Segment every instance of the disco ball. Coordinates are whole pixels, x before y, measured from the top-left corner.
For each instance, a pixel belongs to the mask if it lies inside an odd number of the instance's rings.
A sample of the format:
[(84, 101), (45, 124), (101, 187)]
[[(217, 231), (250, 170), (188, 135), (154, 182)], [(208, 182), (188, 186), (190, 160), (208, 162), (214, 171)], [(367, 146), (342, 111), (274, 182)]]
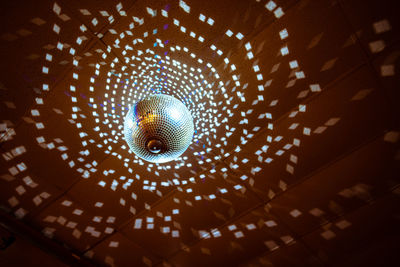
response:
[(151, 95), (139, 101), (132, 106), (125, 118), (124, 129), (125, 139), (131, 149), (136, 155), (144, 160), (155, 163), (164, 163), (175, 159), (185, 152), (191, 142), (194, 131), (194, 126), (192, 117), (189, 111), (184, 104), (172, 96), (160, 94)]

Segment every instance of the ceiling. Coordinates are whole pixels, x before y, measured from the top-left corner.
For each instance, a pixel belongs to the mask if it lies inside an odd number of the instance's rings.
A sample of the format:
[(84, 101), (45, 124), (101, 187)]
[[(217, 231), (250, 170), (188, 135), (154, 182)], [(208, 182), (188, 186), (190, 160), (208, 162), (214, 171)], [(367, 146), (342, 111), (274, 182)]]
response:
[[(102, 266), (389, 266), (397, 259), (400, 214), (399, 141), (400, 23), (394, 1), (366, 0), (291, 0), (213, 1), (117, 0), (103, 1), (89, 0), (25, 1), (17, 0), (1, 2), (0, 52), (1, 56), (0, 97), (0, 203), (2, 225), (20, 238), (27, 238), (67, 265)], [(164, 164), (148, 164), (130, 152), (123, 138), (123, 120), (131, 104), (152, 92), (174, 95), (188, 106), (194, 118), (196, 132), (192, 144), (180, 159)], [(16, 245), (1, 252), (3, 256), (18, 254)]]

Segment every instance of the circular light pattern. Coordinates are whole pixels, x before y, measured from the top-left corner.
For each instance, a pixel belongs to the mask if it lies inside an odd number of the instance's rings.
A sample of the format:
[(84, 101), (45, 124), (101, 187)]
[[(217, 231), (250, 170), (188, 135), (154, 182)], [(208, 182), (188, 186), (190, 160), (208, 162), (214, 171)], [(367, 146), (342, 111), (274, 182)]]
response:
[[(268, 163), (274, 159), (268, 147), (272, 140), (280, 140), (282, 136), (273, 136), (270, 130), (274, 129), (272, 108), (280, 104), (278, 99), (273, 99), (266, 93), (280, 64), (273, 65), (270, 77), (263, 77), (264, 72), (257, 56), (264, 43), (259, 44), (254, 40), (245, 42), (246, 35), (231, 28), (227, 25), (222, 26), (210, 16), (202, 13), (194, 14), (185, 2), (180, 1), (178, 9), (181, 13), (198, 16), (199, 29), (191, 28), (176, 14), (169, 12), (170, 4), (158, 9), (154, 7), (145, 7), (145, 15), (133, 12), (132, 20), (117, 31), (111, 25), (107, 33), (109, 46), (95, 45), (84, 55), (88, 58), (76, 56), (76, 50), (86, 42), (87, 25), (82, 24), (77, 32), (76, 44), (68, 50), (64, 49), (63, 40), (58, 41), (57, 48), (72, 55), (72, 78), (67, 81), (69, 91), (65, 93), (72, 102), (71, 122), (78, 129), (81, 146), (79, 165), (65, 153), (61, 155), (71, 168), (75, 168), (86, 180), (99, 170), (96, 168), (99, 163), (91, 158), (91, 154), (102, 152), (115, 158), (121, 165), (111, 169), (99, 169), (106, 176), (97, 183), (103, 187), (109, 187), (114, 190), (121, 185), (126, 191), (135, 182), (144, 184), (141, 188), (162, 196), (161, 191), (166, 188), (183, 186), (189, 183), (204, 182), (204, 171), (214, 174), (218, 170), (225, 177), (230, 169), (219, 163), (225, 161), (233, 172), (238, 171), (240, 159), (243, 164), (249, 162), (247, 158), (241, 159), (237, 157), (247, 143), (266, 129), (266, 141), (261, 142), (257, 151), (258, 161)], [(146, 163), (125, 144), (124, 119), (132, 109), (130, 105), (155, 94), (170, 95), (183, 102), (192, 115), (194, 127), (193, 144), (188, 150), (173, 161), (161, 164), (157, 162)], [(151, 138), (143, 141), (143, 151), (155, 157), (162, 154), (164, 144), (163, 140)], [(283, 44), (277, 52), (278, 56), (286, 57), (290, 54), (286, 42), (289, 34), (283, 26), (277, 37)], [(277, 20), (283, 16), (283, 9), (270, 0), (265, 6), (267, 10), (266, 17), (273, 15)], [(214, 29), (218, 24), (221, 36), (229, 45), (214, 41), (207, 29)], [(81, 9), (83, 16), (89, 16), (93, 28), (98, 27), (98, 19), (89, 10)], [(126, 176), (118, 174), (115, 169), (128, 172), (132, 177), (126, 182), (115, 182), (125, 180)], [(297, 80), (305, 77), (294, 59)], [(49, 82), (42, 83), (43, 91), (50, 91)], [(256, 166), (251, 168), (252, 175), (260, 171), (261, 167)], [(46, 53), (46, 61), (54, 61), (55, 56)], [(151, 29), (153, 22), (159, 19), (163, 22), (156, 27)], [(45, 128), (43, 124), (37, 122), (36, 127), (40, 129)], [(43, 99), (37, 99), (37, 105), (43, 105)], [(228, 50), (238, 44), (238, 51)], [(119, 7), (120, 16), (125, 16), (125, 12)], [(38, 136), (38, 142), (43, 143), (44, 137)], [(59, 6), (54, 3), (54, 10), (60, 10)], [(246, 181), (248, 176), (242, 175), (241, 180)], [(108, 20), (112, 23), (113, 17), (109, 15)], [(114, 180), (109, 182), (111, 173)], [(173, 38), (176, 33), (180, 38)], [(205, 49), (199, 51), (199, 46)], [(295, 79), (288, 82), (293, 84)]]
[(125, 118), (124, 129), (125, 139), (132, 151), (139, 157), (147, 161), (155, 163), (164, 163), (175, 159), (185, 152), (191, 142), (194, 130), (193, 120), (189, 111), (184, 104), (172, 96), (159, 94), (155, 95), (151, 95), (141, 100), (133, 105)]
[[(272, 108), (280, 104), (279, 99), (271, 99), (266, 90), (271, 84), (279, 64), (273, 66), (270, 77), (266, 77), (257, 56), (264, 43), (245, 41), (246, 35), (216, 21), (205, 13), (196, 13), (183, 1), (179, 1), (178, 14), (170, 13), (171, 5), (156, 7), (145, 6), (143, 13), (134, 11), (130, 21), (117, 31), (112, 24), (114, 18), (106, 12), (100, 12), (111, 25), (106, 34), (109, 46), (95, 45), (82, 57), (76, 55), (78, 50), (85, 42), (89, 26), (96, 29), (100, 20), (87, 9), (79, 9), (82, 14), (90, 18), (91, 25), (81, 25), (76, 32), (76, 42), (67, 50), (61, 38), (56, 47), (63, 54), (68, 53), (72, 55), (72, 78), (67, 81), (68, 92), (64, 92), (73, 104), (69, 122), (78, 128), (81, 147), (79, 159), (70, 158), (66, 151), (61, 156), (71, 168), (76, 169), (86, 180), (99, 170), (106, 176), (97, 183), (103, 187), (109, 187), (113, 190), (121, 185), (126, 190), (135, 182), (144, 184), (141, 188), (161, 196), (164, 188), (182, 186), (204, 180), (204, 171), (214, 174), (221, 162), (229, 165), (231, 171), (238, 171), (240, 161), (246, 165), (248, 158), (241, 159), (237, 157), (245, 145), (265, 129), (267, 134), (265, 140), (259, 144), (256, 153), (259, 162), (270, 163), (274, 157), (268, 148), (272, 140), (280, 140), (282, 136), (275, 136), (269, 131), (274, 129)], [(175, 160), (161, 165), (143, 162), (143, 158), (133, 154), (125, 142), (124, 119), (131, 110), (131, 104), (154, 94), (170, 95), (181, 101), (191, 113), (194, 126), (193, 145)], [(90, 156), (102, 152), (115, 158), (121, 165), (111, 169), (97, 169), (98, 162)], [(144, 141), (143, 150), (155, 157), (162, 152), (164, 141), (156, 138)], [(286, 57), (290, 54), (286, 43), (289, 33), (283, 26), (276, 38), (283, 43), (277, 52), (278, 56)], [(266, 17), (272, 16), (279, 20), (284, 14), (282, 8), (270, 0), (266, 5)], [(200, 28), (191, 28), (180, 17), (189, 14), (197, 17)], [(304, 74), (296, 60), (292, 60), (291, 69), (296, 69), (296, 78), (288, 82), (293, 85), (296, 79), (304, 79)], [(216, 42), (208, 30), (217, 27), (224, 42)], [(118, 174), (115, 169), (128, 172), (131, 176), (127, 183), (121, 182), (127, 177)], [(56, 56), (47, 52), (46, 61), (54, 62)], [(50, 81), (42, 84), (43, 91), (50, 91)], [(221, 165), (219, 172), (226, 176), (229, 169)], [(44, 146), (45, 138), (39, 135), (36, 141)], [(123, 18), (126, 14), (119, 4), (118, 11)], [(55, 2), (53, 10), (58, 15), (60, 8)], [(254, 174), (263, 168), (256, 166), (250, 172)], [(36, 101), (39, 107), (45, 103), (39, 97)], [(38, 130), (45, 128), (43, 123), (36, 123)], [(49, 68), (44, 66), (44, 73), (48, 74)], [(244, 175), (240, 178), (245, 182), (248, 176)], [(228, 50), (238, 45), (237, 51)], [(99, 33), (97, 37), (102, 38), (104, 33)], [(111, 173), (114, 180), (109, 182)], [(152, 29), (153, 21), (157, 27)]]
[[(79, 133), (71, 147), (80, 149), (78, 157), (68, 150), (69, 143), (59, 138), (49, 141), (50, 137), (40, 132), (48, 126), (40, 113), (46, 113), (53, 103), (39, 96), (36, 100), (37, 108), (30, 111), (37, 120), (34, 124), (39, 132), (36, 139), (40, 146), (58, 153), (69, 167), (76, 170), (86, 179), (96, 176), (100, 177), (96, 183), (101, 187), (115, 191), (121, 189), (132, 194), (127, 198), (116, 193), (120, 206), (135, 217), (133, 229), (154, 229), (153, 216), (166, 218), (159, 222), (162, 233), (178, 238), (184, 230), (177, 226), (169, 226), (168, 221), (179, 222), (178, 213), (183, 212), (188, 216), (203, 210), (194, 208), (184, 210), (183, 206), (194, 207), (202, 203), (228, 205), (236, 196), (247, 197), (246, 190), (254, 185), (254, 177), (276, 159), (289, 156), (283, 170), (292, 176), (297, 164), (296, 150), (299, 146), (302, 135), (310, 135), (310, 128), (297, 121), (296, 114), (306, 112), (306, 105), (302, 104), (288, 116), (291, 121), (290, 130), (303, 129), (297, 136), (284, 136), (288, 132), (275, 127), (274, 123), (281, 115), (275, 109), (283, 103), (294, 100), (273, 95), (274, 84), (280, 79), (287, 79), (286, 89), (293, 87), (307, 76), (300, 61), (289, 48), (289, 32), (282, 24), (271, 41), (279, 43), (274, 49), (265, 49), (270, 55), (266, 64), (262, 52), (265, 42), (264, 38), (251, 38), (248, 34), (218, 18), (214, 20), (207, 10), (191, 9), (190, 4), (180, 0), (178, 4), (162, 6), (145, 2), (143, 7), (130, 10), (128, 16), (119, 3), (117, 10), (120, 16), (130, 20), (117, 26), (112, 24), (115, 18), (104, 11), (99, 11), (104, 18), (98, 17), (93, 10), (79, 9), (89, 22), (76, 29), (76, 43), (72, 42), (67, 46), (62, 29), (54, 24), (54, 31), (59, 38), (54, 50), (46, 52), (46, 62), (42, 71), (46, 76), (55, 68), (54, 62), (64, 62), (64, 55), (71, 57), (72, 69), (66, 80), (67, 96), (70, 101), (66, 117)], [(176, 160), (161, 164), (156, 159), (164, 154), (168, 142), (160, 136), (143, 134), (140, 144), (140, 152), (132, 154), (132, 147), (126, 145), (125, 139), (132, 138), (137, 109), (132, 103), (139, 103), (145, 99), (150, 99), (154, 96), (169, 96), (188, 108), (193, 120), (191, 139), (194, 127), (193, 143), (184, 154), (176, 155)], [(142, 192), (161, 197), (174, 190), (179, 192), (163, 213), (159, 212), (155, 203), (141, 196)], [(283, 9), (273, 1), (266, 1), (264, 19), (280, 19), (284, 14)], [(85, 54), (78, 52), (88, 38), (88, 32), (97, 32), (97, 37), (105, 39), (104, 44), (94, 44)], [(222, 233), (209, 225), (192, 229), (201, 238), (219, 237)], [(297, 100), (321, 91), (320, 84), (306, 84), (304, 90), (297, 96)], [(50, 79), (42, 82), (41, 87), (44, 92), (54, 90)], [(173, 110), (167, 112), (169, 121), (180, 120), (180, 113)], [(232, 203), (228, 214), (213, 214), (217, 218), (230, 218), (231, 210), (240, 213)], [(107, 31), (100, 33), (99, 23), (102, 19), (109, 23)], [(231, 224), (228, 229), (239, 239), (244, 235)], [(140, 213), (144, 209), (155, 212), (144, 219)], [(53, 11), (60, 16), (61, 8), (55, 2)], [(149, 155), (151, 163), (144, 162), (141, 153)], [(104, 164), (101, 156), (104, 152), (109, 164)], [(187, 23), (186, 16), (191, 16), (196, 22)], [(103, 204), (100, 197), (95, 205), (96, 209)], [(170, 130), (168, 135), (175, 135), (180, 132)], [(286, 183), (280, 181), (279, 186), (285, 189)], [(269, 189), (268, 198), (276, 194)], [(329, 122), (329, 126), (336, 124), (337, 119)], [(133, 200), (145, 202), (140, 204), (129, 202)], [(213, 30), (218, 31), (218, 35), (213, 36)], [(150, 116), (144, 114), (144, 118), (150, 120)], [(254, 225), (248, 225), (248, 229), (254, 229)], [(225, 196), (230, 201), (223, 201)], [(132, 145), (134, 140), (127, 141)]]

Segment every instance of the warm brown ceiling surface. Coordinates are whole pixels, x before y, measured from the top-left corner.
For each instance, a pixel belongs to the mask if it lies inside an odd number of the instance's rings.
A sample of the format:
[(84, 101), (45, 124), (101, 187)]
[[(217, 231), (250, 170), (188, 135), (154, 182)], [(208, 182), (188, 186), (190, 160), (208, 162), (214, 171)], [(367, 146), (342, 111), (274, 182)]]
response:
[[(189, 0), (85, 1), (71, 0), (13, 1), (1, 2), (0, 31), (1, 74), (0, 79), (0, 218), (9, 218), (2, 224), (17, 232), (38, 233), (59, 249), (49, 251), (59, 256), (72, 255), (74, 264), (105, 266), (395, 266), (400, 239), (399, 163), (400, 65), (400, 23), (395, 1), (369, 0), (231, 0), (203, 1)], [(123, 138), (123, 120), (131, 104), (152, 92), (174, 95), (188, 106), (194, 119), (196, 133), (188, 150), (178, 160), (162, 164), (149, 164), (130, 152)], [(12, 227), (12, 217), (20, 222)], [(14, 254), (18, 246), (9, 249)]]

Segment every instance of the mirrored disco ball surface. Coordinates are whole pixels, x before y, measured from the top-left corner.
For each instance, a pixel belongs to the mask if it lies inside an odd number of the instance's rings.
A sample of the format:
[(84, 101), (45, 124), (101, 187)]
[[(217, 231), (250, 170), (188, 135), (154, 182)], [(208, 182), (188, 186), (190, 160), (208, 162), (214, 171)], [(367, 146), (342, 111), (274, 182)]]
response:
[(125, 118), (124, 125), (124, 129), (125, 139), (133, 153), (144, 160), (155, 163), (162, 163), (174, 160), (184, 153), (190, 144), (194, 133), (194, 126), (192, 117), (190, 112), (182, 102), (172, 96), (160, 94), (151, 95), (139, 101), (132, 106)]

